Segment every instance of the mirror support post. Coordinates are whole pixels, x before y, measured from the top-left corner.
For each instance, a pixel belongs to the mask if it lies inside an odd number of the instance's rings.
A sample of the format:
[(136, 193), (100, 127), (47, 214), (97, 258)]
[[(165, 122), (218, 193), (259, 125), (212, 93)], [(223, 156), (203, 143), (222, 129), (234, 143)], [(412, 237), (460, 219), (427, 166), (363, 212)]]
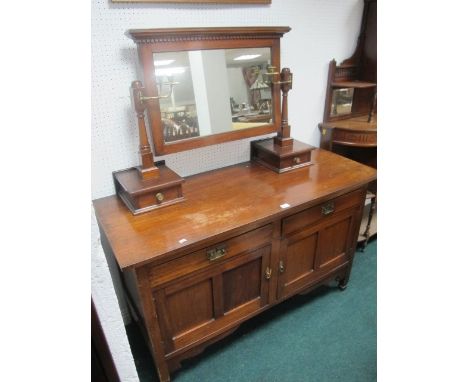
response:
[(275, 144), (276, 144), (282, 147), (291, 146), (293, 145), (293, 140), (290, 136), (290, 126), (288, 122), (288, 93), (292, 88), (292, 80), (293, 76), (289, 68), (283, 68), (280, 75), (281, 81), (273, 84), (274, 85), (280, 85), (282, 93), (281, 123), (280, 127), (280, 131), (278, 132), (278, 136), (274, 138)]
[(159, 168), (155, 164), (151, 147), (149, 143), (145, 121), (145, 112), (146, 106), (143, 98), (144, 88), (140, 81), (133, 81), (131, 87), (131, 95), (133, 106), (138, 118), (139, 138), (139, 152), (141, 159), (141, 165), (123, 170), (113, 172), (114, 182), (117, 194), (130, 211), (135, 215), (184, 201), (182, 185), (185, 180), (165, 165), (164, 161), (158, 162)]
[(141, 178), (144, 179), (157, 178), (159, 175), (159, 169), (155, 166), (152, 151), (149, 143), (144, 116), (144, 113), (146, 106), (141, 100), (141, 95), (144, 89), (140, 81), (133, 81), (131, 86), (132, 94), (132, 102), (138, 118), (139, 136), (139, 151), (141, 159), (141, 166), (137, 167)]
[[(251, 159), (278, 173), (281, 173), (312, 165), (312, 150), (316, 148), (294, 139), (290, 137), (290, 126), (288, 122), (288, 93), (292, 88), (292, 74), (289, 68), (283, 68), (280, 74), (280, 81), (271, 81), (272, 86), (280, 86), (282, 93), (281, 121), (277, 137), (251, 142)], [(279, 74), (271, 71), (269, 75)]]

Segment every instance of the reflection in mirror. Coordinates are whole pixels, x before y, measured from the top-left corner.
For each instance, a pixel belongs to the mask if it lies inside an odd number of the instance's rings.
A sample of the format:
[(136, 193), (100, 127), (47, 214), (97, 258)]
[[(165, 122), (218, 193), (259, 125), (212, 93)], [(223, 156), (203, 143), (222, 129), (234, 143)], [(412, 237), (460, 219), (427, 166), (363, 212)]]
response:
[(334, 116), (341, 115), (350, 114), (352, 110), (352, 106), (354, 90), (353, 88), (343, 88), (341, 89), (334, 89), (332, 96), (332, 103), (331, 107), (330, 116)]
[(224, 49), (154, 53), (153, 56), (158, 94), (163, 97), (159, 101), (165, 142), (171, 142), (194, 137), (204, 136), (265, 125), (273, 123), (271, 87), (263, 81), (263, 76), (271, 62), (270, 48), (245, 48), (243, 49)]

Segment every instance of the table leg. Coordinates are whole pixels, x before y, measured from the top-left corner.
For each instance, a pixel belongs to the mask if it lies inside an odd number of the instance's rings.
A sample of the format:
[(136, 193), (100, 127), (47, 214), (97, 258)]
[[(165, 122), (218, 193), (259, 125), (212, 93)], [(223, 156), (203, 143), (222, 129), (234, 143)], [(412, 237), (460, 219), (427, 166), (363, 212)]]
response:
[(369, 212), (367, 225), (364, 233), (365, 239), (362, 249), (363, 252), (368, 243), (370, 236), (370, 228), (372, 220), (376, 207), (376, 195), (374, 195), (371, 199), (371, 204)]

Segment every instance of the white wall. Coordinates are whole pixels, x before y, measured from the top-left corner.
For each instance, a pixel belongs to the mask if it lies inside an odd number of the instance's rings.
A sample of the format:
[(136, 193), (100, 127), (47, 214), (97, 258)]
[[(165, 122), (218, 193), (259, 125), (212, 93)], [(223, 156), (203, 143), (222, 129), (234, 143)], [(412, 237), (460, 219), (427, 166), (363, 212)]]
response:
[[(92, 0), (92, 198), (98, 198), (114, 194), (111, 172), (138, 164), (138, 146), (137, 121), (130, 106), (129, 89), (130, 83), (137, 78), (137, 52), (134, 42), (123, 35), (125, 30), (133, 28), (193, 27), (200, 26), (290, 26), (293, 30), (284, 36), (281, 43), (282, 51), (281, 60), (282, 66), (290, 67), (294, 75), (293, 89), (289, 94), (289, 114), (293, 137), (317, 146), (320, 138), (317, 125), (322, 119), (328, 62), (333, 58), (341, 61), (352, 54), (358, 35), (363, 6), (363, 0), (272, 0), (272, 5), (251, 5), (113, 4), (108, 0)], [(183, 176), (249, 160), (249, 140), (242, 140), (162, 157), (169, 166)], [(108, 280), (108, 271), (101, 261), (99, 267), (93, 261), (93, 282), (103, 288), (111, 288), (108, 282), (100, 284), (100, 280)], [(97, 304), (98, 312), (118, 310), (118, 304), (101, 298)], [(121, 325), (110, 313), (101, 318), (105, 329)], [(120, 348), (114, 350), (113, 355), (129, 351), (122, 343)], [(107, 330), (106, 334), (120, 336), (122, 331)], [(122, 356), (120, 362), (131, 362), (131, 357)]]
[(235, 67), (233, 68), (227, 68), (228, 77), (230, 94), (234, 99), (237, 104), (240, 104), (244, 102), (247, 104), (249, 101), (247, 87), (245, 83), (245, 79), (244, 79), (241, 67)]
[(206, 87), (210, 116), (211, 132), (215, 134), (232, 130), (232, 121), (230, 103), (229, 85), (228, 83), (225, 52), (224, 50), (206, 50), (202, 52), (204, 74), (206, 82)]
[(126, 334), (122, 317), (119, 308), (119, 303), (117, 299), (107, 261), (100, 242), (97, 222), (94, 213), (92, 209), (91, 224), (91, 290), (95, 306), (118, 373), (122, 382), (138, 382), (138, 377)]

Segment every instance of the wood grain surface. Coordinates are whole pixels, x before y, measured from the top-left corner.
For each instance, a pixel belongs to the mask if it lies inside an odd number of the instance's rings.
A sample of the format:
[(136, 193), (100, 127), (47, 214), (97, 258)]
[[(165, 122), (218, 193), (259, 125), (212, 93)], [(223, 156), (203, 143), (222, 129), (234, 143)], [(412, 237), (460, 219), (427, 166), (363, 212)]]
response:
[[(115, 257), (121, 269), (143, 264), (152, 261), (156, 264), (205, 247), (211, 243), (224, 240), (235, 234), (241, 234), (297, 212), (331, 197), (336, 197), (363, 186), (376, 178), (376, 170), (327, 151), (318, 149), (312, 151), (312, 166), (282, 174), (278, 174), (253, 162), (248, 162), (189, 177), (183, 185), (187, 201), (134, 217), (116, 195), (94, 200), (96, 215), (101, 228), (109, 240)], [(285, 203), (290, 205), (286, 208), (279, 207)]]

